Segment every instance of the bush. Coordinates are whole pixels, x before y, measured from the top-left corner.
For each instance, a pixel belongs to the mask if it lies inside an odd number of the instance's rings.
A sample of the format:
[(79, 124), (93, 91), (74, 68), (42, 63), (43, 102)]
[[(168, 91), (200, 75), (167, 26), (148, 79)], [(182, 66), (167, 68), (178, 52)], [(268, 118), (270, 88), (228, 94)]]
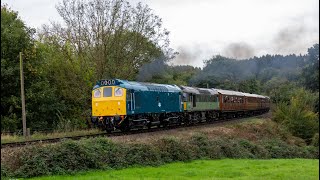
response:
[(10, 177), (11, 175), (8, 169), (5, 165), (1, 164), (1, 179), (3, 179), (5, 177)]
[(188, 161), (194, 159), (195, 159), (195, 148), (187, 143), (188, 142), (180, 141), (173, 137), (167, 137), (169, 138), (164, 138), (157, 141), (155, 145), (159, 150), (161, 153), (161, 158), (162, 158), (164, 162), (181, 161)]
[(266, 148), (258, 144), (255, 144), (247, 140), (243, 139), (242, 138), (239, 142), (239, 144), (249, 151), (253, 156), (253, 158), (265, 159), (270, 158), (270, 155), (269, 152), (265, 149)]
[(310, 146), (306, 146), (305, 148), (304, 146), (304, 149), (306, 153), (306, 154), (309, 156), (304, 158), (320, 159), (319, 158), (319, 146), (317, 147)]
[(266, 149), (269, 151), (271, 158), (308, 158), (310, 157), (309, 152), (305, 151), (304, 147), (298, 147), (300, 146), (286, 144), (286, 143), (280, 140), (276, 139), (272, 140), (264, 141), (263, 143)]
[(2, 161), (2, 176), (7, 177), (11, 176), (18, 177), (30, 177), (43, 175), (64, 174), (71, 174), (75, 172), (91, 169), (123, 168), (136, 165), (141, 166), (153, 166), (176, 161), (188, 161), (196, 159), (243, 158), (319, 158), (319, 147), (311, 146), (299, 146), (288, 144), (281, 139), (265, 140), (254, 142), (244, 139), (234, 138), (236, 139), (222, 137), (211, 139), (204, 134), (198, 134), (186, 140), (183, 140), (172, 137), (160, 139), (150, 144), (126, 144), (114, 143), (104, 138), (93, 138), (76, 141), (67, 140), (61, 143), (39, 146), (24, 147), (15, 159), (15, 166), (10, 165), (10, 161)]
[(249, 150), (239, 144), (239, 139), (230, 139), (222, 138), (214, 141), (214, 143), (216, 146), (220, 146), (221, 151), (223, 155), (223, 157), (230, 158), (251, 158), (255, 157), (249, 152)]
[(126, 149), (125, 161), (127, 161), (127, 164), (130, 165), (142, 165), (146, 166), (150, 165), (153, 166), (162, 164), (161, 156), (161, 152), (159, 150), (152, 146), (143, 144), (136, 144), (134, 145), (129, 145), (126, 147), (127, 151)]
[(319, 131), (319, 122), (317, 113), (313, 112), (315, 103), (316, 95), (306, 90), (302, 89), (297, 89), (293, 95), (293, 96), (288, 104), (284, 102), (279, 103), (275, 111), (273, 120), (283, 125), (295, 136), (299, 137), (303, 139), (308, 143), (310, 143), (312, 138), (315, 133)]
[(315, 133), (315, 134), (312, 139), (311, 145), (318, 147), (319, 147), (319, 133)]

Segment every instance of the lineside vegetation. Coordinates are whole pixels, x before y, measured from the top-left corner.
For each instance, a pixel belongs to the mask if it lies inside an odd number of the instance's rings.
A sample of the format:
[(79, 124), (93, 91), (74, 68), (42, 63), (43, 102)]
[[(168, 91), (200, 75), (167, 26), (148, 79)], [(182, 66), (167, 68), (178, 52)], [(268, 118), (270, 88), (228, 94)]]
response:
[(96, 169), (120, 169), (135, 166), (157, 166), (178, 161), (186, 162), (199, 159), (222, 159), (226, 158), (241, 159), (300, 158), (315, 159), (319, 159), (319, 147), (315, 146), (307, 146), (302, 139), (294, 137), (284, 130), (278, 127), (274, 122), (265, 120), (259, 123), (254, 122), (232, 125), (229, 130), (223, 129), (228, 132), (221, 131), (220, 134), (201, 133), (185, 138), (178, 138), (170, 136), (143, 143), (119, 143), (111, 141), (105, 138), (92, 138), (76, 141), (67, 140), (63, 142), (54, 144), (31, 146), (14, 149), (2, 150), (1, 171), (2, 177), (31, 177), (44, 175), (73, 174), (80, 171), (86, 171)]

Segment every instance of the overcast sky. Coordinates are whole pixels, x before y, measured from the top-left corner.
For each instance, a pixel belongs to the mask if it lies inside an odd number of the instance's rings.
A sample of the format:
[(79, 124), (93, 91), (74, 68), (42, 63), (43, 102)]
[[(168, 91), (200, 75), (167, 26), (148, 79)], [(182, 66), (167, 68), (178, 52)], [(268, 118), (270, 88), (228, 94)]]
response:
[[(268, 54), (306, 54), (308, 48), (314, 44), (319, 42), (319, 0), (141, 0), (143, 3), (148, 4), (152, 10), (163, 19), (163, 24), (170, 32), (171, 47), (180, 53), (172, 62), (175, 64), (187, 64), (200, 67), (203, 67), (203, 60), (208, 59), (213, 55), (218, 54), (239, 59)], [(29, 27), (40, 28), (42, 24), (49, 24), (50, 21), (62, 21), (57, 12), (54, 6), (61, 0), (2, 0), (1, 3), (7, 3), (13, 10), (18, 11), (21, 18)], [(139, 0), (128, 0), (135, 3)]]

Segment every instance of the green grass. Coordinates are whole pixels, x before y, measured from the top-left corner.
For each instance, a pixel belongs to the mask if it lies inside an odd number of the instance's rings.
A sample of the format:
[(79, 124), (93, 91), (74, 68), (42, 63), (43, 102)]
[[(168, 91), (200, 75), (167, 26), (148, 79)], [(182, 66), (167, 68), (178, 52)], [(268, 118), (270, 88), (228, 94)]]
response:
[(77, 130), (66, 132), (62, 132), (44, 133), (37, 133), (37, 132), (33, 134), (28, 138), (25, 138), (21, 135), (17, 135), (1, 134), (1, 144), (3, 144), (13, 142), (21, 142), (33, 140), (43, 140), (53, 138), (58, 138), (74, 136), (87, 135), (93, 134), (97, 134), (101, 133), (101, 131), (97, 129), (92, 129), (88, 130)]
[(278, 159), (264, 160), (232, 159), (225, 159), (221, 160), (199, 160), (188, 163), (183, 163), (181, 162), (168, 164), (158, 167), (136, 167), (119, 170), (113, 170), (81, 172), (74, 175), (56, 176), (51, 176), (32, 178), (35, 180), (42, 180), (53, 179), (60, 180), (64, 179), (81, 180), (116, 179), (195, 179), (227, 179), (231, 178), (244, 180), (251, 179), (304, 179), (319, 179), (319, 160), (309, 159)]

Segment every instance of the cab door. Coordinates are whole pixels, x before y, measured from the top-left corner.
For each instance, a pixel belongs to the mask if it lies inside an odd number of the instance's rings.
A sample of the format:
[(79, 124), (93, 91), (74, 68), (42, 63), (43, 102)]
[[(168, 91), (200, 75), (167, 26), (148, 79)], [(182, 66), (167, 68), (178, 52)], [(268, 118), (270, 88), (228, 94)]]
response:
[(133, 112), (134, 114), (135, 106), (135, 95), (133, 90), (128, 90), (126, 94), (127, 106), (128, 111)]

